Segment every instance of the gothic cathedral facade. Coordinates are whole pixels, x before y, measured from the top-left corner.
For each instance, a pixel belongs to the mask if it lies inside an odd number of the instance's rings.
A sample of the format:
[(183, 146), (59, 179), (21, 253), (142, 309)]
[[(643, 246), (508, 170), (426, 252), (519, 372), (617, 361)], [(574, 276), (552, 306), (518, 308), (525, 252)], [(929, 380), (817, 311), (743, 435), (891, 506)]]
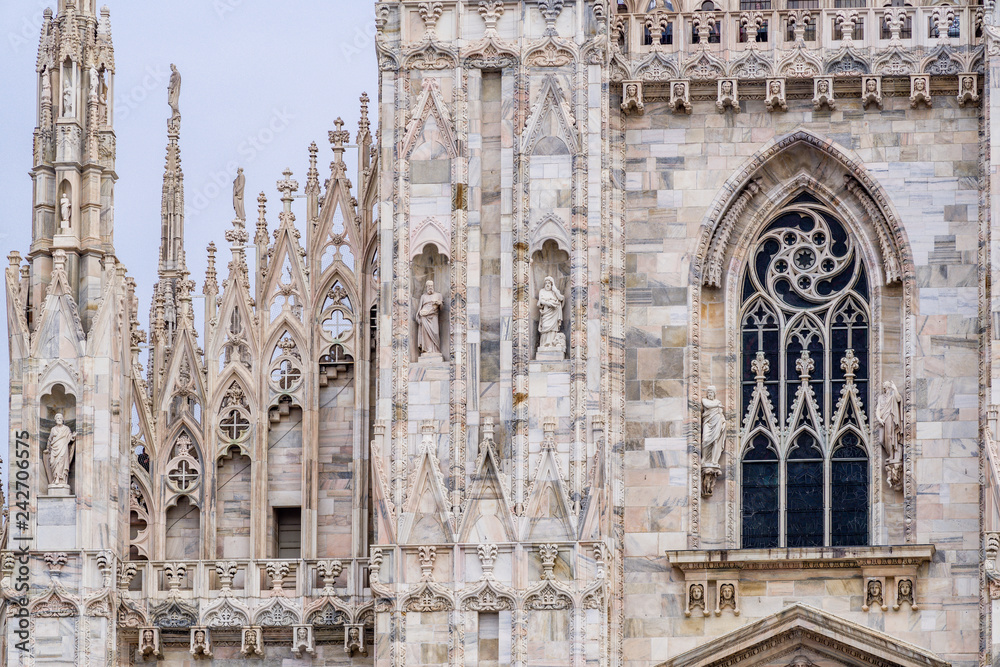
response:
[[(11, 379), (8, 507), (0, 536), (0, 656), (4, 665), (288, 665), (632, 667), (796, 666), (985, 667), (1000, 660), (1000, 458), (995, 443), (1000, 370), (999, 211), (994, 211), (993, 82), (1000, 69), (1000, 13), (992, 0), (387, 0), (375, 3), (378, 94), (363, 98), (356, 135), (335, 123), (328, 170), (315, 142), (303, 156), (303, 185), (287, 170), (247, 214), (239, 177), (225, 249), (211, 245), (200, 291), (185, 263), (180, 71), (170, 77), (158, 277), (144, 332), (135, 285), (114, 252), (115, 64), (109, 9), (92, 0), (62, 0), (45, 14), (38, 59), (38, 121), (33, 143), (31, 248), (9, 254), (6, 289)], [(349, 174), (344, 155), (357, 149), (357, 174)]]

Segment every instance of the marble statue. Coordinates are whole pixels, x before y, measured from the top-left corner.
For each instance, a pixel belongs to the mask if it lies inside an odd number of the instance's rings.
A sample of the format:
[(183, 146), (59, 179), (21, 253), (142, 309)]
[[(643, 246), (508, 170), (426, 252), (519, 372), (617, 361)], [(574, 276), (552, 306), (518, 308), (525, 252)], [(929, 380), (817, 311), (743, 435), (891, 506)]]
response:
[(70, 229), (72, 212), (71, 202), (68, 196), (64, 193), (60, 199), (60, 229)]
[(883, 390), (876, 400), (875, 413), (876, 436), (890, 462), (901, 462), (903, 449), (902, 404), (901, 397), (894, 383), (887, 380), (883, 385)]
[(421, 296), (416, 316), (418, 326), (417, 343), (418, 352), (422, 355), (436, 355), (441, 354), (440, 319), (440, 311), (443, 304), (443, 298), (441, 294), (434, 291), (434, 281), (428, 280), (425, 285), (425, 291)]
[(244, 204), (245, 177), (243, 168), (238, 168), (238, 172), (234, 181), (233, 200), (233, 204), (237, 220), (246, 220)]
[(89, 71), (89, 93), (91, 98), (96, 98), (98, 94), (99, 84), (99, 74), (97, 68), (92, 65)]
[(539, 346), (539, 352), (559, 352), (560, 358), (564, 356), (566, 347), (565, 336), (562, 331), (564, 295), (555, 287), (554, 279), (550, 276), (544, 279), (544, 284), (538, 295), (539, 320), (538, 329), (540, 335)]
[(706, 395), (702, 400), (703, 409), (702, 414), (702, 457), (703, 465), (718, 467), (725, 447), (727, 424), (722, 403), (717, 397), (715, 386), (709, 386), (706, 391)]
[(64, 422), (64, 417), (62, 413), (57, 413), (55, 417), (56, 424), (51, 431), (47, 443), (47, 457), (50, 475), (50, 486), (60, 487), (64, 488), (68, 486), (69, 469), (74, 455), (74, 443), (76, 435)]
[(168, 103), (172, 111), (171, 119), (180, 117), (179, 106), (179, 100), (181, 85), (181, 76), (175, 64), (171, 64), (171, 73), (168, 86)]
[(67, 79), (64, 84), (63, 91), (63, 117), (70, 117), (74, 116), (74, 90), (71, 82)]

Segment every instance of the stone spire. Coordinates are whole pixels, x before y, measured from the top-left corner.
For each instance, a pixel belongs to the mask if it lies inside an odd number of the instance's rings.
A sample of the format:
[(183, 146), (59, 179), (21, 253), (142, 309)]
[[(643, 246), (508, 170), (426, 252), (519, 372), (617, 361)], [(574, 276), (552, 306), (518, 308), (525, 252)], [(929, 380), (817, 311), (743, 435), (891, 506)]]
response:
[(172, 332), (176, 330), (176, 316), (179, 308), (176, 301), (177, 283), (186, 272), (184, 245), (184, 180), (179, 142), (181, 121), (178, 103), (180, 88), (180, 76), (175, 66), (171, 65), (172, 74), (168, 88), (168, 102), (171, 108), (171, 116), (167, 121), (167, 143), (161, 202), (161, 240), (158, 271), (159, 275), (158, 289), (164, 300), (165, 326), (168, 333), (167, 346), (172, 342)]
[(40, 303), (51, 277), (53, 252), (57, 249), (66, 252), (68, 277), (84, 329), (88, 331), (92, 317), (96, 312), (107, 277), (101, 267), (105, 255), (113, 255), (113, 194), (115, 179), (115, 140), (113, 128), (113, 101), (108, 91), (113, 90), (114, 59), (109, 12), (105, 7), (98, 17), (92, 0), (60, 0), (57, 15), (46, 9), (43, 14), (36, 64), (38, 100), (32, 175), (34, 196), (30, 281), (31, 303)]

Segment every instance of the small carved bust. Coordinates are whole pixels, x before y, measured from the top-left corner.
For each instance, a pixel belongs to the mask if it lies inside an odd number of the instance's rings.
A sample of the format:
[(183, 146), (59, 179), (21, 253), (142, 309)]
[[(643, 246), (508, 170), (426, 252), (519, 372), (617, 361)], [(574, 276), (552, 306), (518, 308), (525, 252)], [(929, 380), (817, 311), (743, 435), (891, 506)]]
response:
[(834, 99), (834, 92), (830, 78), (817, 78), (815, 81), (814, 96), (813, 101), (815, 110), (820, 110), (825, 104), (830, 110), (834, 110), (836, 106)]
[(884, 611), (887, 607), (884, 602), (883, 586), (881, 581), (877, 579), (870, 579), (866, 584), (865, 604), (861, 607), (863, 611), (867, 611), (872, 607), (876, 606), (880, 608)]
[(767, 82), (765, 98), (765, 106), (768, 111), (773, 111), (777, 110), (786, 111), (787, 109), (783, 80), (779, 79), (772, 79)]
[(916, 606), (914, 598), (912, 581), (909, 579), (900, 579), (897, 583), (897, 593), (895, 602), (893, 606), (893, 610), (898, 610), (904, 602), (909, 604), (911, 608), (916, 609)]
[(292, 653), (297, 657), (301, 657), (302, 652), (312, 656), (315, 652), (313, 647), (313, 643), (310, 626), (295, 626), (293, 633)]
[(703, 615), (708, 615), (706, 607), (704, 584), (699, 583), (694, 583), (689, 586), (688, 593), (687, 608), (685, 611), (685, 616), (691, 616), (694, 609), (701, 608)]
[(876, 76), (863, 77), (862, 98), (863, 108), (867, 108), (870, 104), (874, 104), (881, 109), (882, 105), (882, 98), (880, 86), (880, 79)]
[(674, 111), (686, 113), (691, 113), (692, 107), (689, 98), (687, 85), (681, 81), (674, 81), (671, 86), (671, 91), (670, 106)]
[(243, 628), (243, 644), (241, 652), (244, 656), (259, 655), (263, 655), (262, 648), (260, 642), (260, 632), (258, 628)]
[(723, 609), (729, 608), (733, 610), (735, 616), (739, 616), (740, 612), (738, 602), (736, 584), (732, 582), (721, 582), (719, 585), (718, 603), (715, 611), (716, 616), (721, 615)]
[(157, 630), (153, 628), (143, 628), (140, 635), (139, 655), (144, 659), (150, 656), (160, 656), (158, 636)]

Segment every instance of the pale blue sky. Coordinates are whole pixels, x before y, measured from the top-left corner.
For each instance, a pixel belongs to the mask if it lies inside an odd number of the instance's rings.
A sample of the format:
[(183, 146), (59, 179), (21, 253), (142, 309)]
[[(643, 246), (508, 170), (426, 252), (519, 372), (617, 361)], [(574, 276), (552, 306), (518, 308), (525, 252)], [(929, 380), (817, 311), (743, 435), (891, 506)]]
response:
[[(223, 273), (230, 256), (223, 236), (233, 217), (229, 165), (238, 164), (245, 169), (247, 214), (252, 235), (257, 193), (265, 191), (269, 200), (269, 221), (274, 229), (280, 204), (274, 185), (287, 166), (304, 187), (310, 141), (320, 145), (321, 180), (332, 158), (326, 133), (340, 115), (355, 140), (361, 92), (373, 98), (372, 117), (374, 129), (377, 74), (374, 52), (374, 3), (367, 0), (179, 0), (156, 3), (132, 0), (105, 0), (111, 10), (116, 66), (115, 90), (118, 182), (116, 187), (115, 238), (116, 253), (140, 287), (140, 317), (146, 329), (151, 288), (156, 278), (160, 224), (160, 203), (168, 115), (166, 92), (170, 63), (176, 63), (183, 78), (180, 106), (183, 117), (181, 143), (187, 206), (185, 246), (190, 270), (200, 292), (204, 277), (206, 245), (213, 240), (220, 249), (218, 267)], [(43, 9), (57, 0), (0, 0), (0, 192), (0, 251), (4, 266), (10, 249), (25, 254), (30, 244), (32, 132), (36, 123), (36, 56)], [(0, 387), (9, 387), (7, 349), (0, 364)], [(9, 405), (3, 405), (0, 426), (9, 433)], [(7, 338), (6, 305), (0, 318), (0, 334)], [(6, 472), (6, 446), (0, 448)]]

